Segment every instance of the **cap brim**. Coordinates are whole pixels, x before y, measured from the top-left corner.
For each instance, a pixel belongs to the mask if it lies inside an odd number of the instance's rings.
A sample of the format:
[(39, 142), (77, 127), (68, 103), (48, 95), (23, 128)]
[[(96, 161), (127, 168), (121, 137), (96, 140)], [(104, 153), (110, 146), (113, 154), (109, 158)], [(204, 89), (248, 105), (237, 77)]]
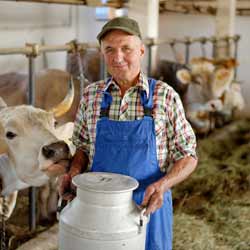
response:
[(101, 31), (97, 36), (98, 41), (100, 42), (101, 40), (109, 31), (114, 30), (121, 30), (129, 34), (139, 36), (137, 37), (141, 38), (140, 34), (139, 34), (136, 32), (132, 31), (129, 29), (125, 27), (117, 26), (112, 26), (114, 27), (107, 28)]

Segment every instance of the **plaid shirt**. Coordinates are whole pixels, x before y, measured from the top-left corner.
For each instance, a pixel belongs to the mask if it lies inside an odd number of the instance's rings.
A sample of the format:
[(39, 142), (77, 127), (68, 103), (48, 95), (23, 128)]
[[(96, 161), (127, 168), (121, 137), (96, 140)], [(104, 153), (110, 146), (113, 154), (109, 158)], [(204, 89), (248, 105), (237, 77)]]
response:
[[(149, 91), (148, 80), (146, 76), (141, 73), (137, 84), (126, 91), (125, 95), (121, 98), (119, 86), (112, 80), (107, 84), (103, 81), (96, 82), (86, 87), (83, 94), (75, 121), (75, 125), (72, 140), (74, 145), (78, 148), (82, 149), (89, 157), (89, 166), (91, 166), (93, 161), (95, 140), (96, 136), (96, 124), (100, 116), (100, 108), (103, 95), (103, 91), (109, 88), (113, 101), (110, 107), (109, 114), (110, 119), (121, 121), (130, 120), (142, 119), (144, 115), (143, 108), (140, 101), (140, 90), (145, 90), (148, 96)], [(195, 149), (196, 147), (196, 141), (194, 133), (190, 125), (185, 117), (184, 109), (178, 94), (168, 85), (161, 81), (157, 81), (154, 92), (153, 101), (153, 116), (155, 123), (156, 141), (158, 162), (162, 171), (168, 171), (175, 161), (189, 155), (196, 157)]]

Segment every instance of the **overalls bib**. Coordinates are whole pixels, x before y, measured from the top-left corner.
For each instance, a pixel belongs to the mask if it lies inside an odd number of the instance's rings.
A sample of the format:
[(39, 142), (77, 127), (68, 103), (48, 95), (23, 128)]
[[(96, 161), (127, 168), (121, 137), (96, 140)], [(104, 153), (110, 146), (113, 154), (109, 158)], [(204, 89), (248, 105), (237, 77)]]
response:
[[(104, 92), (104, 94), (101, 105), (101, 119), (97, 122), (96, 135), (95, 152), (91, 171), (119, 173), (133, 177), (139, 182), (139, 187), (134, 191), (133, 196), (134, 201), (139, 205), (142, 203), (145, 191), (147, 186), (161, 178), (165, 174), (160, 171), (157, 160), (156, 145), (156, 138), (155, 134), (154, 121), (151, 115), (153, 103), (153, 96), (156, 80), (150, 78), (149, 83), (149, 96), (148, 100), (145, 91), (141, 91), (141, 102), (144, 108), (144, 116), (141, 120), (127, 121), (119, 121), (109, 120), (108, 115), (109, 108), (112, 102), (112, 97), (108, 90)], [(150, 216), (150, 221), (147, 226), (145, 250), (172, 250), (172, 222), (173, 216), (171, 191), (169, 190), (164, 195), (164, 205)]]

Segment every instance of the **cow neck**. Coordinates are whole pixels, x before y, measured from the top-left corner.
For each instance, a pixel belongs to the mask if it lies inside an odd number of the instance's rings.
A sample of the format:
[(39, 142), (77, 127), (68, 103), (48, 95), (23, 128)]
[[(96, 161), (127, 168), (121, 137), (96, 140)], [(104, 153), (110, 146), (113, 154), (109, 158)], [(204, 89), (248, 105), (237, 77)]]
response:
[(20, 190), (29, 187), (29, 185), (18, 178), (16, 171), (15, 166), (8, 156), (7, 154), (4, 154), (0, 155), (0, 174), (5, 180), (5, 182), (3, 186), (2, 193), (4, 195), (8, 195), (18, 190)]

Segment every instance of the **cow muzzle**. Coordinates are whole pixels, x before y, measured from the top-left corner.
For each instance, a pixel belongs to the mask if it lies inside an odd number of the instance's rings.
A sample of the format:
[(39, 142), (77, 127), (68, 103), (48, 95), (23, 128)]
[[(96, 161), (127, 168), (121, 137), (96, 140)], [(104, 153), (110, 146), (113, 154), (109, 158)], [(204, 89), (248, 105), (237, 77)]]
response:
[(53, 143), (45, 145), (41, 148), (39, 159), (39, 167), (41, 171), (45, 172), (46, 175), (51, 176), (51, 175), (56, 176), (61, 174), (66, 171), (66, 169), (70, 162), (71, 157), (70, 149), (68, 145), (63, 141), (58, 141)]
[(42, 153), (45, 158), (48, 159), (52, 160), (53, 162), (57, 162), (61, 160), (69, 159), (71, 156), (69, 146), (63, 141), (58, 141), (42, 147)]

